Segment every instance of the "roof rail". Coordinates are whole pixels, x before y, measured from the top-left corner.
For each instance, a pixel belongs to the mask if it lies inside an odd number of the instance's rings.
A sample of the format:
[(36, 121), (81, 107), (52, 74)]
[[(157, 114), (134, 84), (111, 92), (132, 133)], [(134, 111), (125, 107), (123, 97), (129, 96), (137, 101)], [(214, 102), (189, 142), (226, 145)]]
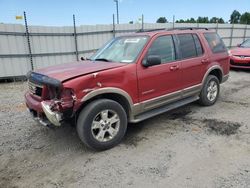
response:
[(156, 29), (141, 29), (137, 31), (136, 32), (136, 33), (147, 32), (152, 32), (157, 31), (166, 30), (166, 28), (160, 28)]
[(167, 30), (165, 31), (180, 30), (200, 30), (204, 29), (205, 30), (209, 30), (209, 28), (203, 27), (178, 27), (180, 28), (176, 27), (178, 28), (172, 28), (168, 29), (164, 28), (152, 29), (141, 29), (137, 31), (136, 32), (136, 33), (147, 32), (162, 31)]
[(205, 30), (209, 30), (209, 28), (203, 27), (180, 27), (178, 28), (179, 27), (176, 28), (166, 29), (170, 31), (173, 30), (199, 30), (204, 29)]

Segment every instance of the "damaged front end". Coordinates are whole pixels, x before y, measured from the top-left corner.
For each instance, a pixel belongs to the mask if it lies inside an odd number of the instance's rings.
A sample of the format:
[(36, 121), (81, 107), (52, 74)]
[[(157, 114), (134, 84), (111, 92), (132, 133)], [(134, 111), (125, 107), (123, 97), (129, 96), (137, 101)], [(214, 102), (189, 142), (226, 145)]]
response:
[(64, 120), (72, 118), (74, 114), (73, 112), (74, 106), (76, 99), (73, 89), (69, 88), (64, 88), (62, 83), (58, 80), (51, 78), (47, 76), (32, 72), (27, 75), (28, 80), (29, 90), (25, 96), (27, 106), (32, 113), (36, 120), (40, 123), (47, 126), (51, 125), (60, 126)]
[(42, 101), (41, 103), (43, 111), (45, 114), (47, 118), (52, 124), (56, 126), (60, 126), (63, 120), (72, 118), (73, 114), (74, 102), (75, 104), (76, 99), (75, 95), (72, 89), (67, 88), (63, 88), (62, 90), (56, 92), (60, 92), (61, 93), (56, 93), (56, 98), (55, 98), (48, 100)]

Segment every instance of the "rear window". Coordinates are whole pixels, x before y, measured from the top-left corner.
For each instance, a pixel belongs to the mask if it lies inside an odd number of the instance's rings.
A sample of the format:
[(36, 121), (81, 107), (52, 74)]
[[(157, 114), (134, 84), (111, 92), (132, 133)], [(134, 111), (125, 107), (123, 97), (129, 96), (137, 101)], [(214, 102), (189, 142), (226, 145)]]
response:
[(222, 40), (218, 35), (219, 34), (213, 33), (205, 33), (204, 35), (210, 47), (210, 48), (214, 54), (215, 53), (226, 52), (227, 50)]

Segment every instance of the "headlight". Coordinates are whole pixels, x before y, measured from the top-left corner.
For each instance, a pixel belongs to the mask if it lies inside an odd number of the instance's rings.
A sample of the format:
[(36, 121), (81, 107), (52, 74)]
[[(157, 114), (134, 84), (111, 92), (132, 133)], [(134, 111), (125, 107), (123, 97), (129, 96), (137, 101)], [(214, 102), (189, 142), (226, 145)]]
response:
[(228, 50), (229, 57), (230, 56), (232, 56), (231, 50)]

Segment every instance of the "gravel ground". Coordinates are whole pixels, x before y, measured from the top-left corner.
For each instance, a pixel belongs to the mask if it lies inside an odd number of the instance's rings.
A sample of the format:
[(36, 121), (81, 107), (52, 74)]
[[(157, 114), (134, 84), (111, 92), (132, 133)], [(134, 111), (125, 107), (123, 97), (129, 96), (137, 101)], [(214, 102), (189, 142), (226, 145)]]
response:
[(84, 146), (80, 141), (73, 126), (66, 126), (55, 129), (50, 129), (39, 125), (29, 117), (23, 99), (23, 95), (26, 89), (26, 83), (12, 83), (0, 85), (0, 97), (1, 101), (0, 110), (0, 188), (11, 187), (96, 187), (227, 187), (250, 187), (250, 76), (250, 72), (232, 71), (228, 82), (221, 86), (221, 94), (217, 103), (211, 107), (202, 107), (194, 103), (145, 121), (135, 125), (129, 125), (127, 134), (120, 145), (110, 150), (102, 152), (94, 152)]

